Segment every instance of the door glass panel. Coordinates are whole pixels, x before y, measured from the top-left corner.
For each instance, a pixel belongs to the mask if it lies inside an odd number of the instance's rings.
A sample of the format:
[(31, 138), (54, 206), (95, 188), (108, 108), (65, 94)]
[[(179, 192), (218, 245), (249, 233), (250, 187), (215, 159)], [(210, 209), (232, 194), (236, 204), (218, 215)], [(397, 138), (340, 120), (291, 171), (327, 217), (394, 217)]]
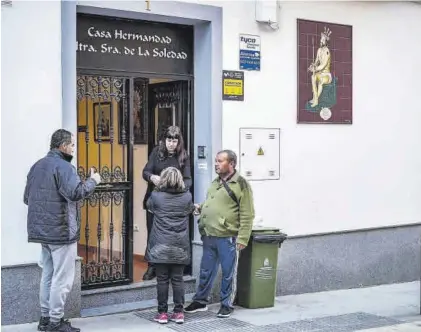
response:
[[(180, 127), (183, 134), (185, 143), (187, 142), (187, 138), (188, 130), (186, 121), (188, 112), (185, 99), (187, 99), (187, 81), (173, 81), (171, 82), (150, 84), (149, 88), (150, 94), (152, 114), (153, 122), (151, 128), (153, 128), (153, 137), (152, 144), (156, 146), (159, 142), (159, 138), (165, 129), (173, 125)], [(184, 147), (188, 150), (188, 145)]]

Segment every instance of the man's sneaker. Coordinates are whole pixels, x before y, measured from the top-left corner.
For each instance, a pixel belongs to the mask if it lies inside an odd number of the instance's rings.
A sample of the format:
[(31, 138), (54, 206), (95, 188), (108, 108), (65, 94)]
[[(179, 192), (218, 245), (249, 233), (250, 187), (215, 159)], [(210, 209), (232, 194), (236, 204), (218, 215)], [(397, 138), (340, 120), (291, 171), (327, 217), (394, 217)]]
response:
[(170, 317), (170, 321), (172, 321), (178, 324), (180, 324), (184, 323), (184, 313), (180, 312), (174, 312)]
[(206, 304), (202, 304), (198, 302), (194, 301), (188, 306), (184, 309), (184, 312), (187, 313), (193, 313), (207, 311), (208, 309), (207, 305)]
[(230, 317), (230, 316), (233, 311), (234, 310), (225, 306), (221, 306), (221, 307), (217, 314), (217, 317), (222, 318), (226, 318)]
[(49, 325), (47, 327), (46, 331), (48, 332), (53, 331), (66, 332), (78, 332), (82, 331), (78, 328), (72, 327), (70, 322), (67, 320), (62, 319), (60, 322), (52, 322), (50, 321)]
[(48, 317), (41, 317), (38, 325), (38, 331), (46, 331), (49, 323), (50, 323), (50, 318)]
[(155, 316), (154, 321), (159, 323), (160, 324), (167, 324), (168, 322), (168, 314), (166, 313), (159, 313)]

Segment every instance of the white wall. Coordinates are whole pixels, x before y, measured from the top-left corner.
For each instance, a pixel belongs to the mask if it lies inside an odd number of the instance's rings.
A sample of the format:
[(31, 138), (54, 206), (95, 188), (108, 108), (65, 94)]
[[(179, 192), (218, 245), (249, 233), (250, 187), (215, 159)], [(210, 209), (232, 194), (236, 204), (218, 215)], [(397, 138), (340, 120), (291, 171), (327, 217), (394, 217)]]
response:
[(53, 131), (61, 126), (61, 24), (60, 1), (33, 2), (13, 1), (13, 6), (1, 8), (1, 86), (1, 157), (2, 161), (1, 168), (1, 266), (38, 261), (41, 246), (27, 243), (26, 218), (27, 209), (23, 202), (23, 194), (27, 173), (34, 162), (45, 155), (49, 149), (49, 139)]
[[(409, 3), (284, 3), (280, 12), (280, 30), (261, 29), (254, 21), (254, 1), (195, 1), (224, 7), (224, 69), (238, 69), (238, 33), (260, 34), (262, 41), (262, 71), (245, 73), (245, 102), (223, 102), (223, 146), (238, 151), (240, 127), (281, 127), (281, 181), (253, 182), (257, 215), (262, 217), (266, 224), (279, 226), (291, 235), (411, 223), (421, 221), (421, 108), (419, 100), (421, 69), (419, 64), (421, 25), (421, 6)], [(27, 244), (26, 223), (26, 208), (21, 201), (27, 173), (31, 165), (47, 152), (51, 133), (61, 125), (60, 1), (34, 2), (14, 1), (12, 7), (2, 8), (2, 119), (1, 126), (2, 186), (1, 191), (2, 265), (32, 262), (38, 260), (39, 246)], [(354, 125), (296, 125), (297, 70), (296, 55), (296, 18), (324, 21), (353, 25), (353, 95)]]
[[(245, 102), (223, 102), (223, 146), (239, 151), (239, 127), (281, 127), (281, 181), (253, 182), (257, 216), (262, 217), (265, 224), (281, 227), (290, 235), (335, 231), (421, 222), (421, 105), (420, 101), (421, 81), (420, 55), (421, 51), (421, 6), (410, 3), (340, 3), (312, 2), (283, 3), (280, 12), (280, 30), (261, 29), (254, 20), (254, 1), (205, 1), (210, 4), (223, 6), (223, 26), (223, 69), (239, 70), (238, 39), (240, 33), (257, 34), (261, 36), (262, 50), (261, 72), (245, 72)], [(297, 52), (296, 40), (297, 18), (353, 25), (353, 125), (297, 125)]]

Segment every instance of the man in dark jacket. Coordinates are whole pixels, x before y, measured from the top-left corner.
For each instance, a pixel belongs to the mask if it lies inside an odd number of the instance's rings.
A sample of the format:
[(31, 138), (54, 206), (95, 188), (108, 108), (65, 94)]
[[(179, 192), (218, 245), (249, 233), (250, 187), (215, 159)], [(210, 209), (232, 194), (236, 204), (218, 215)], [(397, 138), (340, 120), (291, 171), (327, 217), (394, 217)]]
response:
[(38, 331), (53, 331), (76, 332), (81, 330), (71, 326), (70, 322), (63, 320), (66, 298), (73, 285), (77, 252), (77, 243), (80, 237), (80, 226), (77, 210), (77, 202), (89, 196), (101, 180), (100, 176), (91, 169), (91, 176), (85, 181), (81, 181), (71, 161), (73, 157), (75, 142), (73, 135), (67, 130), (59, 129), (51, 136), (50, 150), (47, 155), (32, 166), (27, 177), (27, 182), (24, 193), (24, 203), (28, 206), (27, 229), (29, 242), (41, 243), (42, 247), (41, 259), (42, 273), (40, 288), (40, 295), (41, 317), (38, 327)]

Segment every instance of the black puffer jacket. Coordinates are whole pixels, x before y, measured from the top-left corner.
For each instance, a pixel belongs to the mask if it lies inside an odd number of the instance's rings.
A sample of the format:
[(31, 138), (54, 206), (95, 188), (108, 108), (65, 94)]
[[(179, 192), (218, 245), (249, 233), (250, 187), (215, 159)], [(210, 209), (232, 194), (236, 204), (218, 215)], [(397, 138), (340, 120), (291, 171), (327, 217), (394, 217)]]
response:
[(24, 194), (24, 203), (28, 205), (27, 227), (28, 235), (28, 242), (32, 242), (57, 245), (73, 243), (79, 241), (80, 235), (80, 224), (78, 219), (77, 206), (77, 202), (83, 199), (92, 193), (96, 186), (96, 182), (90, 178), (82, 182), (77, 173), (75, 168), (70, 162), (71, 157), (62, 153), (58, 150), (51, 150), (46, 156), (34, 164), (30, 170), (27, 178), (27, 182)]
[(176, 264), (189, 265), (191, 257), (189, 237), (189, 217), (194, 208), (190, 191), (180, 192), (169, 190), (166, 191), (153, 191), (146, 204), (149, 211), (153, 213), (154, 217), (153, 224), (145, 257), (148, 262), (156, 264)]

